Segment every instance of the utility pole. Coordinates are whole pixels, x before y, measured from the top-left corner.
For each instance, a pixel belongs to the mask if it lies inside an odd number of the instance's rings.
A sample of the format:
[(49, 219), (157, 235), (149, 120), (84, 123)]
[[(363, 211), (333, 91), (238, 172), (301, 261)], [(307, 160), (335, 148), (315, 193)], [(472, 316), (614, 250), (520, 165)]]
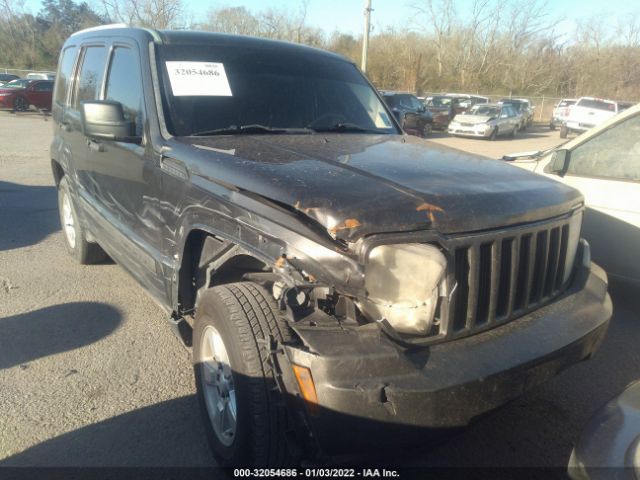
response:
[(365, 20), (365, 27), (363, 39), (363, 45), (361, 67), (362, 72), (366, 72), (367, 67), (368, 49), (370, 30), (370, 22), (371, 12), (374, 10), (371, 8), (372, 4), (372, 0), (365, 0), (365, 8), (364, 12)]

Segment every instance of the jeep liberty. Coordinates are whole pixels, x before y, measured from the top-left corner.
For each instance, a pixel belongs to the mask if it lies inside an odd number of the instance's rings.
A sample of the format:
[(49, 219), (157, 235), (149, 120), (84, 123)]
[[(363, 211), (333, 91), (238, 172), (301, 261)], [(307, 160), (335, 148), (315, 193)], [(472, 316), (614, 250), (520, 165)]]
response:
[(162, 306), (177, 334), (192, 350), (196, 386), (208, 440), (221, 466), (281, 466), (308, 459), (399, 445), (409, 441), (418, 446), (431, 434), (460, 427), (593, 354), (606, 332), (612, 309), (605, 271), (591, 263), (589, 246), (580, 236), (585, 201), (577, 190), (510, 165), (439, 146), (404, 134), (381, 97), (354, 64), (337, 55), (305, 46), (254, 38), (184, 31), (160, 31), (112, 26), (79, 31), (65, 42), (60, 57), (53, 103), (54, 133), (50, 152), (66, 249), (76, 261), (86, 265), (111, 256)]

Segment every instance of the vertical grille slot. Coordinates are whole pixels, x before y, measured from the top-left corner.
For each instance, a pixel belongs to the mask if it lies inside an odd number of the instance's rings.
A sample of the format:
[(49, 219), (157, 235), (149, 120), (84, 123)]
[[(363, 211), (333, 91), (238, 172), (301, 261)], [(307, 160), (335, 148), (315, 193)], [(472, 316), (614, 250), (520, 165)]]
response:
[(511, 280), (513, 275), (512, 272), (513, 266), (516, 262), (513, 256), (513, 247), (514, 239), (504, 239), (501, 243), (500, 277), (499, 282), (499, 287), (497, 297), (496, 317), (500, 319), (507, 316), (508, 312), (510, 294), (513, 290)]
[(530, 264), (531, 236), (530, 234), (521, 237), (519, 247), (519, 255), (517, 280), (515, 292), (515, 300), (513, 310), (520, 310), (525, 307), (525, 304), (528, 293)]
[(562, 286), (562, 281), (564, 276), (565, 264), (566, 257), (568, 244), (569, 234), (569, 225), (563, 225), (561, 233), (561, 239), (559, 261), (558, 273), (556, 278), (555, 289), (560, 289)]
[(456, 331), (462, 330), (465, 326), (466, 321), (467, 307), (469, 288), (468, 278), (469, 274), (469, 266), (467, 252), (468, 248), (460, 248), (455, 251), (455, 277), (457, 282), (457, 286), (455, 296), (453, 323), (453, 330)]
[(542, 231), (537, 234), (533, 275), (530, 293), (529, 302), (531, 304), (539, 302), (542, 296), (542, 291), (546, 274), (548, 258), (548, 231)]
[(479, 251), (480, 255), (478, 267), (479, 267), (479, 272), (477, 276), (478, 280), (478, 294), (475, 321), (475, 325), (483, 324), (489, 321), (489, 308), (491, 293), (492, 295), (491, 286), (493, 273), (492, 270), (492, 243), (486, 243), (481, 245)]
[(561, 239), (560, 232), (560, 228), (556, 227), (551, 230), (549, 245), (549, 254), (548, 269), (545, 284), (544, 283), (543, 297), (547, 297), (551, 295), (552, 291), (555, 290), (555, 286), (559, 260), (560, 256), (560, 243)]

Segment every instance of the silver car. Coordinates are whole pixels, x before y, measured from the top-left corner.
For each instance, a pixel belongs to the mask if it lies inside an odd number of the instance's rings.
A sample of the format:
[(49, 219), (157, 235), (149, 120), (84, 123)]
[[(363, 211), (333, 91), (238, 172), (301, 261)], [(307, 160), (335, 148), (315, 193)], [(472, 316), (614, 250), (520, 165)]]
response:
[(467, 112), (457, 115), (449, 124), (448, 131), (449, 135), (476, 137), (487, 138), (494, 141), (499, 135), (509, 135), (513, 138), (518, 130), (522, 119), (521, 115), (513, 108), (509, 105), (489, 104), (480, 104), (473, 107)]

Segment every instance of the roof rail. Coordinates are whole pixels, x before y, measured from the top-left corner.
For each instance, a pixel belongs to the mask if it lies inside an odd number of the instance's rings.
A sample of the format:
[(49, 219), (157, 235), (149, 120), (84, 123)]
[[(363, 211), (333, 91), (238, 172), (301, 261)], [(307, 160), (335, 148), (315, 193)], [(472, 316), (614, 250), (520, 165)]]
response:
[(71, 36), (87, 32), (104, 30), (108, 29), (121, 28), (127, 28), (128, 26), (127, 24), (123, 23), (117, 23), (113, 24), (101, 25), (97, 26), (88, 28), (74, 32)]

